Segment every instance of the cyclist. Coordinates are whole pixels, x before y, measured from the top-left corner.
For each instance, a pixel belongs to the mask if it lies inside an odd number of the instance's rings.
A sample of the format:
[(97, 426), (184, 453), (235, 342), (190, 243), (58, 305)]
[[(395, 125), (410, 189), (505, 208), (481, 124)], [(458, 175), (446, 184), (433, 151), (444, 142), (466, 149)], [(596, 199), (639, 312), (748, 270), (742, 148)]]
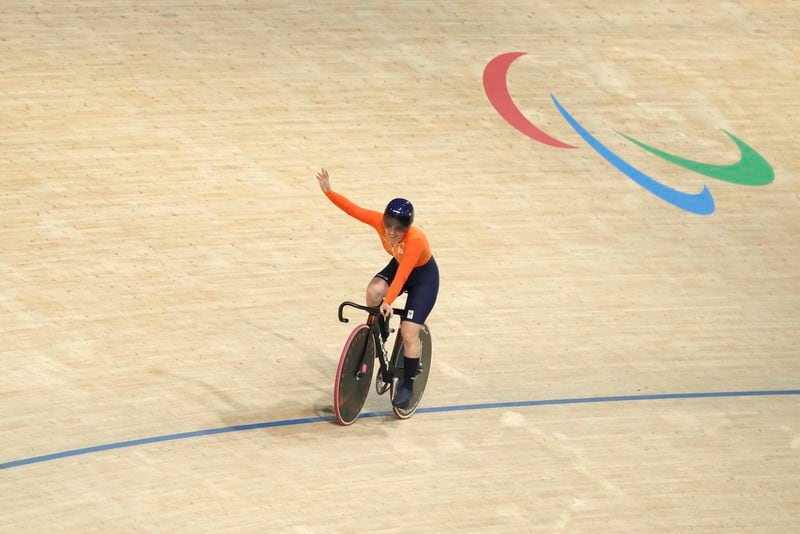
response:
[(414, 226), (414, 208), (408, 200), (397, 198), (390, 201), (383, 213), (362, 208), (331, 189), (328, 172), (323, 168), (316, 176), (323, 193), (341, 210), (358, 220), (373, 227), (380, 237), (383, 247), (392, 257), (388, 264), (371, 279), (366, 290), (367, 306), (381, 308), (380, 324), (385, 333), (384, 319), (392, 317), (392, 303), (403, 291), (408, 293), (405, 308), (406, 316), (400, 324), (404, 350), (404, 379), (393, 399), (394, 406), (403, 409), (408, 408), (413, 392), (413, 378), (417, 375), (421, 348), (419, 337), (420, 330), (435, 304), (439, 287), (439, 273), (426, 236), (418, 227)]

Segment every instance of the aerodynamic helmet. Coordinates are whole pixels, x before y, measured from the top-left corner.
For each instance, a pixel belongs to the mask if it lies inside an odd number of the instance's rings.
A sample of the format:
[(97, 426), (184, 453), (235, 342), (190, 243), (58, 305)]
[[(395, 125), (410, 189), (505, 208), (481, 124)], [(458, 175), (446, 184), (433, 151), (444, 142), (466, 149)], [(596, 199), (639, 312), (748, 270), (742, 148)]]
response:
[(387, 223), (387, 221), (393, 219), (399, 222), (401, 226), (406, 228), (412, 225), (414, 220), (414, 210), (410, 201), (402, 198), (395, 198), (388, 203), (384, 212), (384, 223)]

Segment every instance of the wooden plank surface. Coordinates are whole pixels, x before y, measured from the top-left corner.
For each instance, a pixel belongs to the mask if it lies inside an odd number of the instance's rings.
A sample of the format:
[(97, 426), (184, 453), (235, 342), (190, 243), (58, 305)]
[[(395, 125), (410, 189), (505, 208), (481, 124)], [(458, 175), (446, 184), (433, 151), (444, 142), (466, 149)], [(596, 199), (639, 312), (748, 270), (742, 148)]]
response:
[[(6, 2), (0, 6), (0, 208), (0, 329), (0, 465), (0, 532), (407, 532), (795, 532), (800, 520), (800, 398), (795, 394), (566, 403), (457, 410), (465, 405), (565, 399), (800, 389), (800, 152), (797, 135), (800, 11), (792, 2), (487, 2), (430, 3), (236, 2)], [(320, 194), (313, 173), (329, 168), (335, 190), (374, 210), (396, 195), (412, 199), (441, 269), (441, 294), (429, 322), (434, 338), (434, 364), (422, 407), (451, 409), (403, 420), (371, 416), (346, 429), (314, 418), (329, 418), (337, 357), (350, 328), (334, 318), (339, 301), (361, 299), (368, 279), (388, 261), (373, 231), (344, 215)], [(667, 204), (612, 167), (580, 138), (554, 107), (551, 94), (589, 131), (632, 165), (676, 190), (697, 193), (707, 184), (716, 202), (715, 214), (699, 217)], [(723, 165), (737, 162), (737, 150), (722, 128), (751, 144), (774, 168), (775, 182), (758, 188), (706, 178), (651, 155), (616, 134), (620, 132), (684, 158)], [(510, 127), (490, 105), (482, 86), (483, 69), (495, 55), (527, 51), (510, 67), (507, 84), (517, 106), (536, 126), (577, 149), (548, 148)], [(195, 436), (93, 452), (86, 448), (182, 433), (300, 419), (298, 424)], [(76, 450), (83, 454), (9, 467), (12, 462)], [(371, 394), (365, 411), (388, 410), (388, 399)]]

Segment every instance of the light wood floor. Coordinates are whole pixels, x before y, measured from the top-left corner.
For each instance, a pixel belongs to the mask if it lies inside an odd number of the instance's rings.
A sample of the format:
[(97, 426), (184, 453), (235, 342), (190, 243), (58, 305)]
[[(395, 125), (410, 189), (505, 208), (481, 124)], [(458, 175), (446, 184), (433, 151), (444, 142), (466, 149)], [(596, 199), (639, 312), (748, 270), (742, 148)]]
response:
[[(800, 389), (800, 97), (800, 3), (784, 1), (638, 2), (316, 2), (220, 1), (198, 2), (18, 2), (0, 2), (0, 329), (0, 532), (23, 532), (796, 532), (800, 521), (800, 396), (794, 394), (613, 401), (456, 410), (463, 405), (567, 399)], [(338, 211), (319, 191), (313, 174), (322, 166), (330, 171), (334, 188), (364, 206), (379, 209), (394, 195), (412, 199), (441, 269), (441, 294), (429, 324), (434, 336), (434, 364), (422, 406), (454, 408), (411, 418), (368, 417), (345, 429), (325, 420), (91, 451), (88, 447), (238, 425), (331, 416), (332, 377), (349, 328), (334, 317), (339, 301), (361, 299), (368, 279), (388, 261), (373, 231)], [(591, 132), (636, 167), (679, 191), (712, 190), (717, 212), (706, 217), (689, 214), (645, 191), (602, 159), (563, 120), (550, 99), (551, 92)], [(691, 160), (735, 164), (739, 153), (722, 128), (740, 137), (765, 157), (776, 173), (772, 185), (749, 187), (707, 178), (663, 161), (622, 139), (616, 130)], [(510, 69), (507, 83), (517, 105), (532, 122), (576, 150), (551, 149), (519, 133), (494, 112), (483, 90), (482, 70), (493, 57), (509, 51), (527, 51)], [(14, 466), (13, 462), (73, 450), (84, 453)], [(371, 394), (365, 411), (388, 410), (388, 399)]]

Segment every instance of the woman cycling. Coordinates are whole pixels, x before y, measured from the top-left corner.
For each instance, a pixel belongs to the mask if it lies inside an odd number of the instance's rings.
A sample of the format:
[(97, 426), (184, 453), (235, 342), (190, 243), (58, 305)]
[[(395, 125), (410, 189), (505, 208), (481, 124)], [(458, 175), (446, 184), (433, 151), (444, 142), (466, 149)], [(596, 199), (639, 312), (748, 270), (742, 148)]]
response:
[(373, 277), (366, 289), (367, 306), (380, 308), (381, 315), (388, 320), (392, 314), (392, 303), (403, 291), (408, 293), (405, 309), (406, 313), (401, 323), (401, 333), (404, 350), (404, 379), (392, 401), (393, 405), (402, 409), (408, 408), (413, 392), (413, 379), (417, 374), (421, 348), (419, 337), (420, 330), (435, 304), (439, 286), (439, 273), (426, 236), (419, 228), (412, 226), (414, 219), (413, 206), (408, 200), (397, 198), (390, 201), (383, 213), (362, 208), (351, 202), (343, 196), (331, 190), (329, 175), (324, 168), (316, 176), (322, 191), (335, 205), (354, 218), (371, 226), (377, 231), (384, 249), (393, 257), (385, 267)]

